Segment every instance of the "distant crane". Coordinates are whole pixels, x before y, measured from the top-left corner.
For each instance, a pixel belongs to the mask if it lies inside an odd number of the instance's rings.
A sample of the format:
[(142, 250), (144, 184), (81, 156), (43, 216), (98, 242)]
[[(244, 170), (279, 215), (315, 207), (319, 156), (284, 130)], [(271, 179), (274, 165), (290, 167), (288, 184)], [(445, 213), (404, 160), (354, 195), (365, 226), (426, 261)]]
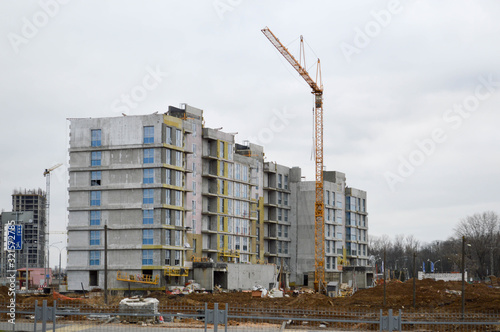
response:
[[(55, 165), (44, 171), (43, 174), (46, 179), (46, 225), (47, 223), (46, 230), (46, 235), (45, 256), (46, 254), (45, 263), (45, 273), (44, 278), (46, 278), (47, 274), (48, 257), (49, 243), (49, 236), (50, 232), (49, 223), (49, 219), (50, 213), (49, 215), (50, 199), (50, 175), (52, 171), (59, 167), (63, 165), (62, 163), (59, 163)], [(48, 279), (47, 281), (47, 286), (48, 284)]]
[[(288, 50), (267, 27), (261, 30), (263, 33), (284, 57), (297, 71), (310, 86), (315, 97), (314, 120), (315, 154), (315, 177), (316, 181), (315, 190), (316, 197), (315, 202), (315, 277), (314, 286), (316, 290), (322, 293), (326, 293), (325, 276), (325, 241), (324, 237), (325, 233), (324, 227), (324, 200), (323, 177), (323, 87), (321, 78), (320, 59), (317, 60), (316, 80), (312, 79), (307, 71), (291, 54)], [(304, 50), (303, 39), (301, 35), (300, 40), (300, 49), (302, 55)], [(304, 67), (305, 65), (305, 55), (304, 57)]]

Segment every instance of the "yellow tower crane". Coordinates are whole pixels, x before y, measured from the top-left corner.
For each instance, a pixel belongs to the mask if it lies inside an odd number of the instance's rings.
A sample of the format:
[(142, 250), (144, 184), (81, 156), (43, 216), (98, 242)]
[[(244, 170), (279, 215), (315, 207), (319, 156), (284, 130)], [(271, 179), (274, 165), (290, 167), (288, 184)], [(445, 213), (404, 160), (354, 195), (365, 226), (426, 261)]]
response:
[(44, 170), (43, 174), (46, 179), (46, 218), (47, 228), (47, 232), (48, 234), (50, 230), (49, 227), (49, 218), (50, 212), (49, 214), (50, 202), (50, 178), (51, 172), (55, 170), (57, 168), (63, 165), (62, 163), (59, 163), (49, 168)]
[(50, 241), (49, 243), (50, 225), (49, 221), (50, 215), (50, 176), (52, 171), (64, 164), (59, 163), (49, 168), (44, 170), (43, 174), (46, 179), (46, 234), (45, 257), (45, 271), (44, 278), (46, 277), (48, 269), (51, 268), (48, 266), (49, 254), (49, 247)]
[[(291, 54), (288, 50), (267, 27), (261, 30), (269, 40), (284, 57), (296, 70), (309, 85), (312, 89), (312, 93), (315, 97), (314, 118), (315, 158), (315, 181), (316, 179), (315, 192), (316, 196), (315, 203), (315, 278), (314, 285), (316, 290), (322, 293), (326, 293), (325, 274), (325, 260), (324, 201), (323, 178), (323, 87), (321, 78), (320, 59), (317, 60), (317, 65), (316, 80), (312, 79), (307, 71)], [(301, 52), (304, 50), (302, 35), (300, 39), (301, 45)]]

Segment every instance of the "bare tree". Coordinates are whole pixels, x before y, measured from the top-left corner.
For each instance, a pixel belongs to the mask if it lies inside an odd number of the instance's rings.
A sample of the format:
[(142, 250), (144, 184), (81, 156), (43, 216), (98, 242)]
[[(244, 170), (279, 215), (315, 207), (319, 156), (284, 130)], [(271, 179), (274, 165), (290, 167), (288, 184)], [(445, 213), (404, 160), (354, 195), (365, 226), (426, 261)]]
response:
[(404, 242), (404, 249), (407, 254), (410, 254), (419, 250), (420, 245), (420, 241), (417, 240), (414, 236), (415, 235), (409, 235), (405, 237)]
[(396, 235), (393, 241), (385, 234), (380, 237), (371, 236), (369, 240), (369, 252), (379, 263), (386, 251), (386, 268), (403, 272), (412, 276), (413, 267), (413, 253), (416, 253), (416, 270), (420, 272), (425, 264), (427, 272), (431, 262), (435, 263), (435, 269), (441, 272), (459, 272), (462, 258), (461, 254), (462, 236), (466, 238), (467, 243), (465, 260), (467, 269), (470, 275), (478, 277), (482, 279), (491, 274), (499, 275), (500, 269), (500, 218), (495, 212), (489, 211), (469, 216), (461, 220), (455, 228), (455, 236), (445, 240), (437, 240), (430, 243), (422, 243), (412, 235)]
[[(500, 221), (498, 215), (492, 211), (488, 211), (480, 214), (478, 213), (467, 217), (461, 220), (455, 229), (456, 236), (460, 238), (464, 236), (467, 242), (471, 245), (466, 254), (473, 262), (469, 268), (473, 268), (478, 277), (482, 279), (488, 275), (498, 271), (498, 255), (493, 254), (494, 250), (500, 250)], [(493, 264), (497, 263), (493, 272), (491, 269)], [(496, 262), (494, 261), (496, 257)]]
[(394, 240), (391, 240), (388, 235), (385, 234), (380, 237), (370, 237), (369, 247), (370, 253), (378, 262), (377, 266), (382, 267), (381, 261), (383, 258), (385, 251), (386, 255), (386, 268), (394, 273), (398, 279), (400, 276), (405, 279), (412, 273), (413, 266), (412, 262), (413, 254), (419, 247), (419, 242), (412, 236), (405, 236), (401, 234), (395, 236)]
[(382, 257), (384, 249), (386, 250), (393, 246), (390, 239), (388, 235), (385, 234), (380, 237), (374, 236), (370, 236), (369, 239), (369, 249), (370, 255), (372, 255), (376, 257)]

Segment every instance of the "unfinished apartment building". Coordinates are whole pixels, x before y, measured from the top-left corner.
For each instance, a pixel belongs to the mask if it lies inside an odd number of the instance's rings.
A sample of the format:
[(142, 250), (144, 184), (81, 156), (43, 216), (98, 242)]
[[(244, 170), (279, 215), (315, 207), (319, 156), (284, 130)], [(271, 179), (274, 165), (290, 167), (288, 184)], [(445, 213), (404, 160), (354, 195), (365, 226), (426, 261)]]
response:
[[(340, 172), (326, 170), (323, 174), (324, 182), (324, 198), (325, 208), (324, 212), (325, 232), (325, 280), (341, 282), (341, 273), (357, 267), (359, 272), (357, 285), (362, 286), (371, 285), (372, 273), (368, 266), (368, 224), (366, 208), (366, 192), (361, 190), (347, 187), (345, 174)], [(300, 181), (300, 169), (295, 169), (290, 179), (292, 187), (292, 203), (294, 207), (292, 218), (298, 221), (292, 225), (292, 242), (301, 248), (292, 252), (292, 264), (295, 268), (290, 279), (295, 283), (312, 287), (314, 280), (314, 231), (315, 181)]]
[[(189, 278), (199, 279), (205, 288), (212, 289), (215, 284), (230, 288), (242, 288), (243, 284), (231, 275), (247, 272), (256, 276), (252, 281), (265, 283), (273, 278), (275, 268), (263, 265), (256, 269), (249, 265), (236, 265), (227, 263), (255, 263), (259, 260), (257, 233), (259, 219), (258, 206), (262, 196), (261, 178), (263, 154), (262, 147), (251, 145), (241, 146), (234, 143), (234, 135), (202, 126), (202, 111), (184, 104), (182, 108), (169, 107), (169, 113), (92, 119), (70, 119), (69, 217), (68, 234), (68, 288), (74, 290), (84, 288), (103, 287), (105, 253), (107, 253), (108, 286), (112, 289), (148, 289), (181, 283)], [(107, 244), (105, 240), (105, 224), (107, 228)]]
[[(38, 267), (43, 267), (43, 256), (38, 257), (37, 253), (41, 252), (43, 255), (43, 244), (41, 248), (37, 248), (38, 242), (37, 238), (32, 238), (30, 233), (26, 236), (23, 231), (22, 245), (22, 249), (15, 251), (15, 257), (16, 269), (25, 268), (28, 263), (29, 268)], [(10, 224), (9, 222), (14, 221), (16, 225), (22, 225), (23, 229), (33, 224), (34, 215), (33, 211), (25, 212), (2, 212), (0, 215), (0, 247), (4, 249), (7, 244), (5, 242), (6, 238), (4, 238), (5, 227)], [(0, 277), (7, 277), (7, 271), (13, 268), (9, 264), (9, 252), (5, 250), (0, 250)]]
[[(309, 188), (301, 185), (301, 173), (298, 167), (291, 168), (264, 160), (263, 147), (252, 143), (241, 144), (235, 143), (235, 134), (205, 127), (202, 110), (183, 104), (179, 108), (170, 106), (168, 113), (91, 119), (70, 119), (70, 140), (68, 252), (68, 289), (72, 290), (104, 287), (104, 271), (107, 270), (108, 288), (115, 290), (151, 290), (184, 283), (187, 279), (194, 279), (209, 291), (217, 285), (229, 289), (249, 289), (257, 283), (267, 287), (278, 279), (287, 283), (303, 284), (303, 275), (313, 270), (314, 256), (309, 265), (302, 261), (310, 258), (304, 250), (315, 242), (300, 232), (302, 227), (313, 229), (310, 223), (313, 218), (313, 207), (300, 202), (298, 191)], [(337, 271), (339, 254), (332, 255), (330, 271)], [(344, 189), (335, 184), (341, 204), (345, 203)], [(345, 213), (342, 205), (337, 214)], [(107, 228), (107, 242), (105, 243), (105, 224)], [(343, 238), (342, 247), (348, 246)], [(342, 225), (343, 215), (339, 220)]]
[(183, 120), (162, 114), (153, 114), (145, 116), (129, 116), (110, 118), (70, 119), (69, 217), (68, 232), (68, 290), (81, 289), (81, 283), (87, 288), (103, 286), (105, 261), (106, 257), (110, 288), (126, 288), (127, 284), (119, 279), (130, 280), (139, 286), (158, 285), (165, 275), (176, 277), (183, 276), (187, 270), (190, 249), (187, 245), (186, 235), (189, 225), (185, 219), (186, 209), (186, 175), (193, 171), (185, 164), (186, 156), (194, 152), (185, 148), (185, 136), (192, 131), (192, 127), (185, 128)]
[[(28, 218), (23, 227), (23, 244), (28, 253), (28, 263), (30, 267), (39, 268), (45, 267), (45, 261), (46, 257), (45, 253), (47, 236), (46, 209), (47, 204), (45, 192), (40, 189), (26, 190), (14, 190), (12, 197), (12, 209), (13, 213), (24, 212), (32, 212), (33, 216), (32, 221)], [(26, 258), (21, 257), (21, 261), (26, 262)]]
[[(18, 225), (22, 225), (23, 229), (22, 246), (22, 250), (16, 251), (16, 268), (25, 268), (27, 263), (30, 268), (45, 268), (46, 230), (46, 197), (45, 192), (40, 189), (25, 190), (14, 190), (12, 197), (12, 212), (2, 212), (0, 220), (1, 229), (0, 230), (0, 239), (1, 247), (4, 248), (4, 238), (3, 233), (8, 222), (13, 220)], [(5, 276), (8, 269), (6, 265), (7, 261), (7, 252), (2, 250), (0, 255), (1, 275)]]
[(290, 231), (292, 224), (291, 188), (290, 183), (290, 168), (273, 162), (266, 162), (264, 165), (264, 252), (265, 262), (275, 264), (279, 267), (281, 275), (281, 279), (284, 284), (288, 284), (291, 270), (291, 261), (290, 261), (292, 246)]

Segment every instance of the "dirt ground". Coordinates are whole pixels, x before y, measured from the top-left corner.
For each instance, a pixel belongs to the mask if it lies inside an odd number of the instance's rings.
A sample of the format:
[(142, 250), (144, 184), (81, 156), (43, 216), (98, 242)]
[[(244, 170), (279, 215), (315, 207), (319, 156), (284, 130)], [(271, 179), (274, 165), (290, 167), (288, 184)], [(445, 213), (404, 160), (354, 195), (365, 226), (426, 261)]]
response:
[[(383, 285), (357, 291), (353, 296), (339, 298), (332, 298), (319, 294), (303, 294), (281, 298), (252, 298), (250, 293), (193, 294), (183, 297), (171, 297), (161, 294), (151, 294), (161, 301), (179, 301), (187, 304), (202, 303), (227, 303), (233, 307), (275, 308), (308, 309), (345, 308), (356, 309), (409, 309), (413, 307), (413, 279), (404, 283), (398, 282), (390, 282), (386, 284), (386, 307), (383, 306)], [(416, 281), (416, 309), (439, 312), (459, 312), (461, 308), (461, 282), (446, 282), (427, 279)], [(500, 289), (483, 284), (467, 284), (465, 294), (466, 310), (479, 312), (494, 311), (500, 312)]]
[[(413, 309), (413, 281), (409, 279), (406, 283), (396, 282), (387, 282), (386, 287), (386, 307), (383, 306), (383, 284), (367, 289), (359, 290), (351, 296), (340, 298), (332, 298), (319, 294), (300, 294), (296, 296), (290, 293), (288, 297), (278, 298), (260, 298), (252, 297), (250, 292), (235, 292), (211, 294), (194, 293), (187, 295), (168, 295), (162, 292), (153, 292), (147, 296), (157, 298), (160, 302), (160, 306), (166, 304), (190, 306), (201, 306), (207, 302), (211, 308), (214, 303), (219, 303), (219, 308), (226, 302), (231, 307), (302, 309), (349, 309), (359, 310), (396, 309)], [(461, 282), (446, 282), (427, 279), (416, 281), (416, 309), (431, 312), (461, 312)], [(500, 288), (494, 288), (485, 284), (466, 284), (466, 311), (471, 312), (500, 312)], [(64, 300), (58, 297), (56, 293), (48, 295), (18, 295), (16, 302), (20, 304), (34, 305), (35, 300), (47, 300), (49, 304), (56, 300), (61, 303), (89, 306), (104, 305), (104, 298), (98, 294), (91, 294), (91, 298), (80, 298), (73, 300)], [(9, 299), (7, 287), (0, 287), (0, 303), (6, 303)], [(109, 305), (117, 305), (122, 298), (109, 296)]]

